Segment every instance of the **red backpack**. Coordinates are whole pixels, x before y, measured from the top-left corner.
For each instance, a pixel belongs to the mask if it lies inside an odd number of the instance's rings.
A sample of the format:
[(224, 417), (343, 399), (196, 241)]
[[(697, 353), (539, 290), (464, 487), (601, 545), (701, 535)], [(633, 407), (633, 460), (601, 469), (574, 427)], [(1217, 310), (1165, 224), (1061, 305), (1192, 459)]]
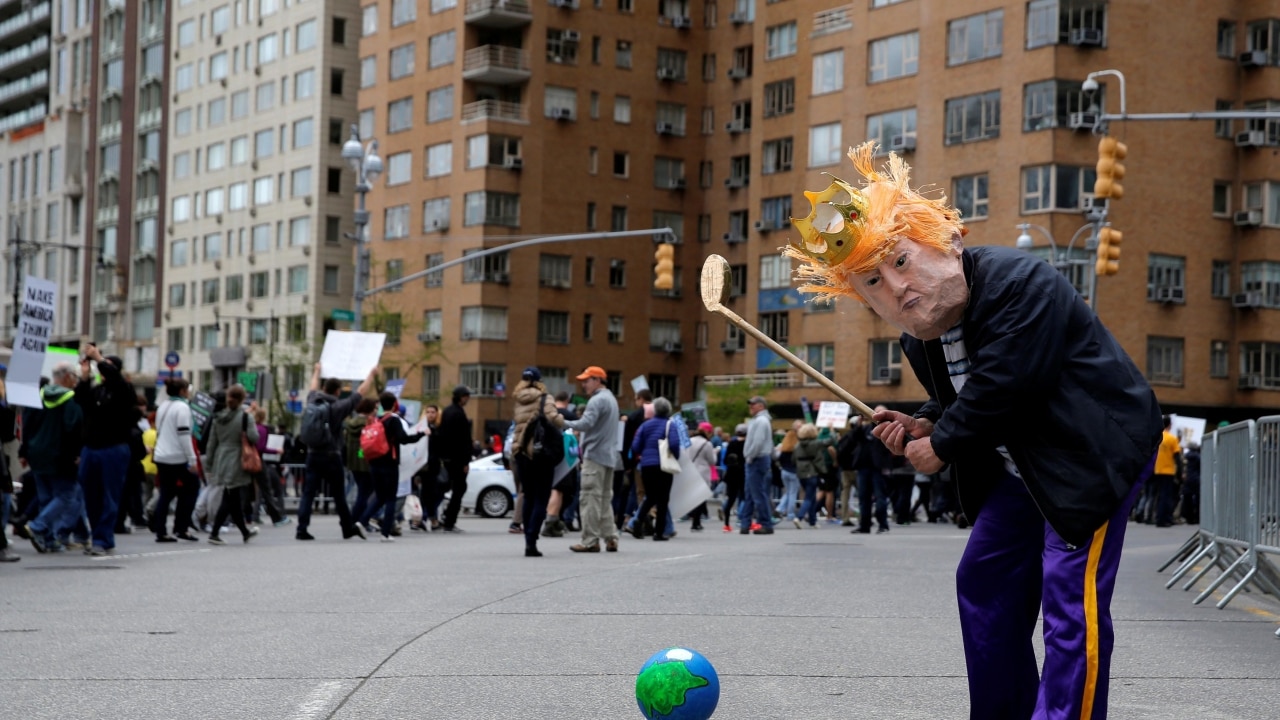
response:
[(375, 460), (385, 456), (390, 453), (390, 446), (386, 435), (385, 428), (381, 420), (375, 418), (367, 422), (361, 433), (360, 440), (361, 454), (366, 461)]

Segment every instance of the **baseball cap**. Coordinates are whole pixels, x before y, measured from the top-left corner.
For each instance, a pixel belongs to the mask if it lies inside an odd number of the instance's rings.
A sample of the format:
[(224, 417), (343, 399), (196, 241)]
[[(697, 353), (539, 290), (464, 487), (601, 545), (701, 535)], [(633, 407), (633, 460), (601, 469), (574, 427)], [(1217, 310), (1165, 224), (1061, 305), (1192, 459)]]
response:
[(524, 369), (521, 376), (523, 380), (534, 382), (540, 381), (542, 376), (538, 368), (534, 366), (529, 366)]
[(705, 432), (709, 434), (715, 431), (713, 425), (709, 422), (700, 422), (698, 426), (698, 430)]
[(576, 377), (577, 380), (585, 380), (589, 378), (597, 378), (603, 380), (607, 380), (607, 374), (604, 369), (598, 366), (588, 366), (581, 374)]
[(744, 422), (743, 424), (738, 424), (735, 429), (735, 435), (746, 435), (748, 430), (747, 426)]
[(748, 400), (748, 405), (754, 404), (758, 404), (767, 405), (766, 399), (762, 396), (757, 395), (752, 397)]

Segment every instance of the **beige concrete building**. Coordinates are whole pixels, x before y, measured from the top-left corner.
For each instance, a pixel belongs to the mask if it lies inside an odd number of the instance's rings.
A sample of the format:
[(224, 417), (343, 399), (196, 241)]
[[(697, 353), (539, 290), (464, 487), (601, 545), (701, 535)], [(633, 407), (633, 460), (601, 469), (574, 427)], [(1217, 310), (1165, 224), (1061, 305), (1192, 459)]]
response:
[(258, 0), (216, 3), (175, 0), (170, 23), (169, 126), (166, 173), (169, 202), (164, 235), (163, 349), (181, 354), (180, 368), (202, 389), (218, 389), (236, 381), (238, 372), (274, 369), (279, 397), (295, 389), (303, 392), (333, 309), (351, 305), (352, 251), (342, 232), (351, 230), (353, 178), (339, 154), (355, 116), (358, 11), (355, 2)]
[[(773, 382), (779, 404), (825, 398), (775, 357), (700, 308), (694, 279), (705, 255), (722, 253), (735, 268), (732, 308), (869, 402), (916, 403), (926, 396), (899, 358), (895, 331), (855, 302), (817, 308), (796, 294), (778, 249), (791, 234), (787, 218), (809, 212), (801, 191), (826, 187), (826, 172), (852, 180), (844, 150), (870, 137), (908, 156), (916, 179), (950, 195), (969, 221), (968, 243), (1014, 245), (1025, 223), (1038, 253), (1048, 256), (1050, 235), (1064, 254), (1093, 200), (1096, 112), (1119, 112), (1122, 88), (1112, 75), (1090, 96), (1080, 88), (1089, 72), (1113, 68), (1124, 72), (1127, 111), (1137, 113), (1273, 107), (1280, 96), (1280, 23), (1272, 3), (1255, 0), (1217, 2), (890, 0), (843, 4), (828, 1), (382, 0), (363, 5), (359, 107), (363, 136), (377, 136), (389, 170), (370, 196), (375, 284), (516, 236), (671, 225), (680, 233), (678, 289), (671, 298), (652, 292), (652, 248), (644, 241), (600, 241), (515, 251), (380, 295), (366, 308), (400, 331), (388, 363), (408, 379), (408, 395), (433, 395), (461, 380), (485, 396), (499, 383), (513, 385), (522, 366), (537, 363), (559, 384), (585, 363), (603, 365), (619, 388), (643, 374), (659, 392), (687, 402), (707, 383), (751, 375)], [(1109, 221), (1124, 234), (1119, 274), (1098, 279), (1096, 307), (1172, 410), (1216, 419), (1280, 408), (1280, 204), (1277, 121), (1112, 123), (1110, 131), (1129, 145), (1125, 198), (1111, 203)], [(497, 400), (481, 400), (477, 416), (501, 422)], [(1074, 278), (1087, 293), (1087, 273), (1078, 269)], [(1069, 257), (1088, 256), (1078, 240)]]

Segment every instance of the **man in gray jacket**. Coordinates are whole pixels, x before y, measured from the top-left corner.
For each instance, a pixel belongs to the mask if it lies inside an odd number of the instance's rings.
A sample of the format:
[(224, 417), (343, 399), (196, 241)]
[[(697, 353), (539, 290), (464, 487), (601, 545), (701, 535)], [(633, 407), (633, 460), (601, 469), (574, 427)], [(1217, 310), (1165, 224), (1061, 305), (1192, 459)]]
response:
[(620, 416), (618, 403), (614, 395), (605, 385), (608, 374), (599, 366), (590, 366), (578, 377), (584, 392), (590, 399), (580, 419), (565, 422), (564, 427), (578, 431), (581, 460), (580, 516), (582, 527), (582, 542), (569, 548), (574, 552), (599, 552), (602, 538), (608, 552), (617, 552), (618, 531), (614, 522), (612, 506), (613, 474), (620, 452), (618, 426)]
[(771, 459), (773, 449), (771, 419), (766, 409), (766, 400), (761, 396), (754, 396), (748, 402), (751, 418), (747, 424), (747, 434), (744, 447), (745, 471), (744, 499), (739, 511), (740, 524), (740, 534), (752, 533), (752, 517), (754, 513), (759, 522), (753, 533), (763, 535), (774, 534), (769, 491), (772, 475)]

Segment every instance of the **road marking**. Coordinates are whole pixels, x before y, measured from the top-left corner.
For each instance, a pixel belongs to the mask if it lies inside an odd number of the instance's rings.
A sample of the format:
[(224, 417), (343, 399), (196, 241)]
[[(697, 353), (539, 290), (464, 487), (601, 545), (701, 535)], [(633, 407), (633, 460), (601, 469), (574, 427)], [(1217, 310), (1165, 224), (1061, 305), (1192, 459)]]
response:
[(657, 563), (679, 561), (699, 558), (703, 556), (703, 554), (695, 554), (693, 555), (679, 556), (667, 558), (662, 558), (646, 561), (640, 564)]
[(212, 549), (193, 549), (191, 550), (159, 551), (155, 552), (117, 555), (92, 556), (90, 560), (97, 561), (105, 561), (142, 558), (212, 552)]
[(305, 701), (299, 705), (294, 715), (292, 716), (293, 720), (309, 720), (319, 717), (324, 711), (337, 693), (341, 690), (342, 684), (336, 681), (329, 681), (323, 683), (314, 689)]

